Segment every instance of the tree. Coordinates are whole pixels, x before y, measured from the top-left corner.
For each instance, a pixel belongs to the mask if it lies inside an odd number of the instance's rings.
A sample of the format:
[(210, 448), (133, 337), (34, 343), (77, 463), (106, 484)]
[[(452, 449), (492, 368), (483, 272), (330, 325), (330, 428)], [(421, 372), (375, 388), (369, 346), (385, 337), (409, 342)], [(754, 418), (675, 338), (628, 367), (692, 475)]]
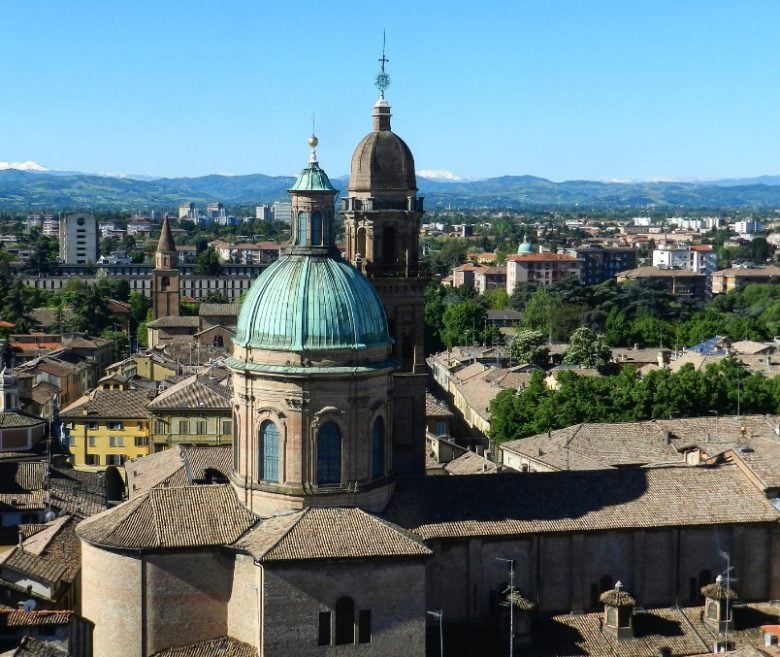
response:
[(44, 274), (53, 273), (57, 268), (57, 260), (59, 247), (57, 241), (51, 238), (45, 236), (41, 236), (34, 242), (32, 252), (29, 259), (24, 268), (25, 271), (39, 275)]
[(611, 352), (603, 336), (595, 333), (587, 327), (581, 327), (572, 334), (569, 345), (562, 362), (566, 364), (586, 368), (593, 368), (604, 369), (611, 358)]
[(117, 241), (115, 237), (109, 236), (103, 238), (100, 243), (100, 254), (106, 256), (112, 254), (117, 248)]
[[(486, 341), (487, 336), (486, 309), (476, 301), (470, 299), (458, 304), (448, 306), (443, 313), (441, 339), (448, 348), (458, 345), (468, 345)], [(491, 340), (496, 327), (489, 325), (490, 336)]]
[(509, 346), (509, 351), (513, 359), (520, 363), (534, 364), (540, 367), (546, 367), (549, 362), (549, 350), (545, 344), (546, 336), (541, 332), (528, 329), (518, 329)]
[(220, 274), (222, 269), (221, 262), (218, 254), (213, 247), (209, 247), (198, 255), (195, 260), (195, 266), (194, 271), (195, 275), (215, 276)]

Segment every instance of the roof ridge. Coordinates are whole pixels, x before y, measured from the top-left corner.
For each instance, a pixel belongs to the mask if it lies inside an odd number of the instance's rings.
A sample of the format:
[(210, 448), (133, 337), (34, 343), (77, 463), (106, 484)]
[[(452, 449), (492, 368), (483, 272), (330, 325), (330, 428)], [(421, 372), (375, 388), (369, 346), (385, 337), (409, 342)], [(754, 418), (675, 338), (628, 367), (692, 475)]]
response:
[[(158, 545), (162, 547), (166, 547), (163, 542), (162, 533), (159, 526), (159, 520), (161, 516), (159, 508), (160, 504), (159, 498), (163, 491), (171, 490), (167, 488), (152, 488), (148, 490), (153, 516), (152, 523), (155, 533)], [(151, 495), (152, 492), (156, 492), (154, 496)]]

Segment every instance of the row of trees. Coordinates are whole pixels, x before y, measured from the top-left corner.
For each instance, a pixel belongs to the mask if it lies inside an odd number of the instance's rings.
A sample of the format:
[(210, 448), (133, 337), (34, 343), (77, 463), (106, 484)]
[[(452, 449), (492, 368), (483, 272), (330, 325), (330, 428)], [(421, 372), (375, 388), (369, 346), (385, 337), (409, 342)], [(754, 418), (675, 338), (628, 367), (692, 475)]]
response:
[(633, 367), (626, 367), (616, 376), (582, 377), (570, 372), (561, 372), (557, 379), (559, 386), (557, 390), (548, 389), (543, 383), (544, 373), (534, 373), (527, 388), (520, 392), (505, 390), (499, 393), (490, 404), (491, 438), (499, 443), (565, 427), (582, 422), (622, 422), (677, 417), (691, 417), (707, 415), (717, 409), (721, 415), (744, 413), (780, 413), (780, 377), (767, 378), (757, 373), (750, 374), (739, 361), (728, 358), (697, 371), (689, 363), (675, 373), (668, 370), (658, 370), (639, 377)]

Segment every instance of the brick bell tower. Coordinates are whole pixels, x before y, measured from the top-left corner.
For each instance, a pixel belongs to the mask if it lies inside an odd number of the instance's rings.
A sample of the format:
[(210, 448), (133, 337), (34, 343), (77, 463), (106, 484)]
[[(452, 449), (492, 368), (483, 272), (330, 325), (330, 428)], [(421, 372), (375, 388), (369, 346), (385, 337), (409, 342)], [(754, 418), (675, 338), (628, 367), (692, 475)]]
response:
[(357, 146), (352, 157), (348, 190), (342, 201), (347, 260), (363, 272), (375, 288), (384, 306), (393, 340), (393, 356), (400, 362), (394, 377), (394, 469), (397, 474), (418, 474), (424, 472), (425, 428), (425, 366), (423, 349), (424, 295), (427, 278), (420, 273), (418, 245), (421, 220), (424, 213), (422, 197), (418, 197), (413, 156), (405, 142), (391, 131), (391, 108), (384, 95), (390, 81), (384, 65), (389, 61), (382, 52), (381, 69), (375, 82), (381, 94), (373, 109), (373, 129)]
[(180, 286), (180, 276), (178, 268), (178, 255), (168, 220), (167, 215), (163, 220), (160, 237), (155, 255), (155, 267), (152, 274), (152, 297), (154, 320), (162, 317), (179, 315)]

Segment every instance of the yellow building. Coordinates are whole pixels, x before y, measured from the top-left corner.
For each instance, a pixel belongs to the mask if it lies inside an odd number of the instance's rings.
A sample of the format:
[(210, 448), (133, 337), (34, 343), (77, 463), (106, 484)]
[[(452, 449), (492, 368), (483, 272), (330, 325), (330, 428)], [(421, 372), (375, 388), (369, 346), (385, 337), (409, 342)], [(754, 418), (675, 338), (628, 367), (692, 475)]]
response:
[(121, 391), (97, 389), (61, 411), (60, 417), (67, 430), (72, 462), (75, 466), (93, 469), (102, 469), (109, 465), (122, 465), (125, 460), (138, 458), (150, 454), (149, 419), (147, 405), (150, 399), (148, 391), (128, 390)]
[(194, 375), (172, 386), (157, 396), (148, 406), (152, 427), (152, 437), (153, 451), (160, 451), (178, 444), (189, 445), (211, 445), (230, 444), (232, 440), (232, 424), (230, 398), (231, 393), (229, 388), (218, 381), (215, 374), (226, 374), (222, 372), (215, 371), (208, 373)]

